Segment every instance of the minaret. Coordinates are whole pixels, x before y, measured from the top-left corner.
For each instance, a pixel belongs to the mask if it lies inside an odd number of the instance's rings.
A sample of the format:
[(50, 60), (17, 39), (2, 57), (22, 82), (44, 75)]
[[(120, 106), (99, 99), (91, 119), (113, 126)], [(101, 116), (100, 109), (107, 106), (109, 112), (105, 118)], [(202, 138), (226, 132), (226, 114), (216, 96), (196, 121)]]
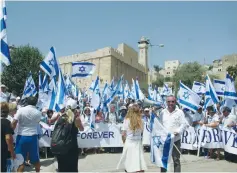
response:
[(145, 68), (146, 73), (148, 73), (148, 50), (149, 40), (143, 36), (138, 43), (139, 51), (138, 59), (138, 63), (144, 66)]

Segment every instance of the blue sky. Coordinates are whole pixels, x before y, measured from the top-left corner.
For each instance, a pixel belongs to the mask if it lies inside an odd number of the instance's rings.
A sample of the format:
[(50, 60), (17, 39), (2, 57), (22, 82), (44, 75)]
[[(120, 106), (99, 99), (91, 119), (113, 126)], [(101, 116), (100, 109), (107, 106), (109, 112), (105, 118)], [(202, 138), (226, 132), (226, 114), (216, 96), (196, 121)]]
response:
[(197, 61), (203, 64), (205, 57), (206, 63), (210, 63), (215, 59), (227, 54), (237, 53), (237, 2), (6, 2), (8, 15), (7, 26), (8, 42), (17, 46), (27, 44), (38, 47), (43, 54), (47, 54), (51, 46), (56, 46), (57, 57), (91, 51), (108, 46), (117, 47), (118, 44), (123, 42), (138, 50), (137, 43), (141, 36), (148, 36), (153, 44), (165, 44), (164, 48), (153, 47), (150, 51), (149, 65), (157, 64), (163, 66), (165, 60), (179, 59), (182, 63), (190, 61)]

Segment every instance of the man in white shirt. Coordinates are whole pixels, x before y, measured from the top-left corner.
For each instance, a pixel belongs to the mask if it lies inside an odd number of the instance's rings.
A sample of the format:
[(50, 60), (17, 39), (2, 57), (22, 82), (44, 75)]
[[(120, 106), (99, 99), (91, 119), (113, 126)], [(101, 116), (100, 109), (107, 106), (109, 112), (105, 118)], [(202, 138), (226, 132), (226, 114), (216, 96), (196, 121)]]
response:
[[(231, 113), (231, 109), (228, 107), (223, 107), (222, 111), (223, 113), (223, 117), (222, 121), (223, 127), (225, 127), (229, 128), (234, 127), (237, 122), (236, 116), (232, 114)], [(237, 162), (237, 155), (224, 151), (224, 154), (225, 160), (233, 162)]]
[[(163, 110), (162, 111), (160, 115), (160, 120), (166, 130), (175, 135), (174, 144), (177, 146), (173, 148), (172, 155), (173, 160), (174, 164), (174, 172), (181, 172), (180, 155), (180, 148), (181, 144), (180, 139), (181, 139), (181, 135), (183, 131), (186, 126), (186, 123), (185, 116), (182, 110), (176, 107), (176, 98), (173, 96), (167, 96), (166, 100), (167, 108)], [(163, 168), (161, 168), (161, 172), (166, 172), (167, 170)], [(179, 151), (176, 150), (178, 149)]]
[[(14, 119), (12, 123), (13, 128), (15, 129), (18, 124), (18, 126), (16, 144), (15, 150), (16, 154), (21, 154), (24, 158), (25, 162), (27, 159), (27, 155), (29, 152), (29, 158), (31, 163), (34, 164), (36, 172), (40, 172), (40, 161), (39, 154), (38, 133), (38, 126), (41, 119), (42, 113), (38, 110), (36, 109), (37, 99), (38, 98), (32, 97), (28, 97), (27, 100), (28, 105), (19, 109), (14, 117)], [(24, 164), (21, 164), (17, 170), (17, 172), (23, 172), (24, 170)]]
[(110, 105), (110, 109), (109, 113), (107, 113), (106, 118), (105, 122), (106, 120), (106, 122), (116, 124), (118, 121), (118, 116), (116, 112), (116, 106), (113, 104)]
[(235, 115), (231, 114), (231, 109), (228, 107), (223, 107), (222, 112), (223, 112), (223, 116), (222, 123), (224, 127), (232, 127), (236, 124), (237, 120)]
[(6, 86), (2, 84), (1, 86), (0, 95), (0, 102), (9, 102), (10, 97), (8, 92), (7, 91), (7, 87)]

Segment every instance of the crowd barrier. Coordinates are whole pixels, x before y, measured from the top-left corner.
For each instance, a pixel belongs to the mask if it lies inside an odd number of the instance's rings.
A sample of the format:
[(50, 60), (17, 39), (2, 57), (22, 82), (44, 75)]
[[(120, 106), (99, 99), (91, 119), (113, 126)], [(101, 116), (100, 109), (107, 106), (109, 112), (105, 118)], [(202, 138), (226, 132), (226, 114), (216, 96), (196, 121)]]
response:
[[(189, 150), (196, 150), (200, 147), (207, 148), (222, 148), (226, 151), (233, 154), (237, 154), (237, 134), (234, 130), (227, 128), (221, 128), (223, 127), (215, 128), (202, 127), (195, 129), (192, 127), (188, 127), (183, 133), (181, 137), (181, 148)], [(84, 131), (79, 131), (77, 136), (79, 148), (93, 148), (104, 147), (102, 148), (109, 147), (123, 147), (122, 137), (121, 136), (121, 132), (122, 124), (97, 123), (96, 122), (95, 128), (91, 129), (89, 124), (84, 127)], [(49, 126), (41, 121), (42, 131), (43, 134), (39, 141), (39, 147), (50, 147), (51, 140), (51, 136), (54, 128), (54, 126)], [(143, 139), (142, 144), (148, 146), (150, 145), (150, 131), (149, 124), (145, 123), (144, 126)]]

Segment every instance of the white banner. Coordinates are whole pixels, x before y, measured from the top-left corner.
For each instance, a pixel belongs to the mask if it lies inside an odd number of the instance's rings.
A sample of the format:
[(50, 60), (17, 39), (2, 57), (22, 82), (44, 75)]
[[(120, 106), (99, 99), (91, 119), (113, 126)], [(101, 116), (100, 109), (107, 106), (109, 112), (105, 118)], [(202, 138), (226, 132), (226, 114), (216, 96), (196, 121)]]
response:
[[(201, 147), (208, 148), (224, 148), (224, 150), (230, 153), (237, 155), (237, 134), (234, 130), (226, 128), (217, 129), (205, 127), (201, 127), (195, 131), (193, 127), (188, 127), (183, 133), (181, 137), (181, 148), (191, 150), (197, 150), (199, 145), (199, 141), (201, 141)], [(121, 130), (122, 124), (117, 124), (99, 123), (96, 124), (94, 129), (92, 129), (88, 126), (84, 127), (85, 129), (83, 132), (79, 131), (78, 134), (78, 144), (79, 148), (85, 148), (108, 147), (123, 147), (123, 144), (121, 134)], [(44, 135), (40, 138), (39, 143), (40, 147), (50, 147), (51, 139), (51, 134), (55, 126), (49, 126), (46, 124), (41, 122), (42, 130)], [(142, 140), (143, 145), (150, 146), (150, 132), (149, 123), (145, 123), (144, 125), (143, 138), (143, 142)]]
[[(85, 148), (106, 147), (123, 147), (123, 144), (121, 134), (121, 130), (122, 124), (118, 124), (98, 123), (99, 124), (95, 124), (95, 128), (93, 129), (92, 129), (88, 126), (84, 127), (84, 131), (83, 132), (79, 131), (77, 136), (78, 144), (79, 148)], [(47, 124), (40, 122), (42, 126), (43, 135), (40, 139), (39, 142), (39, 146), (42, 147), (50, 147), (51, 141), (51, 137), (54, 126), (48, 126)]]

